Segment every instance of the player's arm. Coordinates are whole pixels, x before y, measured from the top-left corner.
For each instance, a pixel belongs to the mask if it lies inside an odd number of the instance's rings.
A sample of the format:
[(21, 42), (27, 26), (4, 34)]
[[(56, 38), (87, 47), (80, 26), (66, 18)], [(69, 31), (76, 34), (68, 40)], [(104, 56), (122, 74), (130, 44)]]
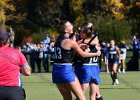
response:
[(20, 62), (19, 67), (20, 65), (20, 70), (23, 75), (27, 76), (31, 75), (31, 69), (24, 55), (22, 54), (24, 53), (18, 52), (19, 54)]
[(30, 76), (31, 74), (31, 69), (29, 65), (28, 64), (24, 64), (26, 65), (21, 66), (21, 73), (26, 76)]
[(120, 61), (120, 51), (118, 47), (116, 48), (118, 56), (118, 61)]
[(103, 54), (105, 65), (107, 63), (107, 59), (108, 49), (106, 49), (104, 56)]
[(100, 50), (98, 51), (96, 52), (98, 53), (87, 53), (83, 51), (75, 41), (70, 41), (71, 43), (71, 48), (73, 48), (77, 53), (83, 57), (87, 57), (100, 56), (101, 52)]

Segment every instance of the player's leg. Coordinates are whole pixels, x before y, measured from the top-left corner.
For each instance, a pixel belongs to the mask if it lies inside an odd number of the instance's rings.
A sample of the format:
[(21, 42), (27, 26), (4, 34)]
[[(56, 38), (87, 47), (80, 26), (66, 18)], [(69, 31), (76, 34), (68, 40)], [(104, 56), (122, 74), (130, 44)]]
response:
[(61, 84), (57, 84), (57, 88), (58, 88), (60, 92), (63, 97), (63, 100), (72, 100), (72, 97), (71, 92), (68, 86), (66, 86), (68, 85), (63, 83)]
[(85, 93), (89, 86), (89, 83), (84, 83), (86, 84), (81, 84), (81, 87), (84, 93)]
[(119, 84), (119, 82), (117, 76), (117, 70), (118, 64), (113, 64), (113, 70), (115, 82), (115, 84)]
[(96, 98), (97, 88), (98, 88), (96, 84), (94, 83), (90, 83), (90, 93), (89, 91), (90, 96), (90, 100), (96, 100)]
[(75, 81), (74, 82), (70, 82), (68, 85), (71, 90), (75, 95), (77, 99), (78, 100), (86, 100), (85, 96), (83, 92), (80, 84), (78, 79), (76, 78), (78, 77), (75, 77)]

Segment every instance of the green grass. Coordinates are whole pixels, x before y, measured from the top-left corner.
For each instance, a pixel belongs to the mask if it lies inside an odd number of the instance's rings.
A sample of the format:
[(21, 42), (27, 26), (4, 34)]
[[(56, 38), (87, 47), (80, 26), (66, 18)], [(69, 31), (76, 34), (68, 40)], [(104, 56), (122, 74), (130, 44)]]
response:
[[(140, 72), (138, 71), (135, 72), (133, 71), (129, 72), (124, 73), (126, 74), (120, 74), (118, 75), (120, 84), (116, 86), (111, 85), (112, 82), (110, 76), (104, 72), (101, 72), (101, 79), (100, 90), (102, 95), (104, 99), (105, 100), (140, 100)], [(51, 78), (51, 73), (33, 73), (31, 76), (27, 77), (22, 76), (23, 82), (23, 87), (24, 87), (26, 91), (27, 99), (25, 100), (62, 100), (62, 97), (56, 87), (55, 84), (52, 83)], [(87, 100), (89, 100), (88, 91), (87, 91), (85, 95), (86, 95)]]

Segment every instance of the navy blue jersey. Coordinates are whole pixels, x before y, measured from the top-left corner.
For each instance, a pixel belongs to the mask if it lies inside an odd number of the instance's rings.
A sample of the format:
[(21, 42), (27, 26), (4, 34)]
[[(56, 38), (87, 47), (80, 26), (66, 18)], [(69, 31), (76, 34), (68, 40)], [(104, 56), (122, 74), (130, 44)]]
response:
[(58, 37), (58, 39), (57, 39), (55, 44), (54, 47), (54, 63), (72, 63), (73, 54), (73, 50), (71, 49), (72, 50), (68, 50), (64, 49), (61, 45), (61, 43), (64, 39), (68, 39), (68, 37)]
[[(73, 58), (73, 62), (75, 63), (79, 62), (77, 63), (83, 63), (84, 61), (84, 57), (81, 57), (79, 54), (75, 53)], [(85, 39), (84, 40), (83, 38), (81, 43), (84, 43)]]
[[(86, 57), (84, 58), (84, 62), (82, 63), (98, 63), (99, 61), (99, 56), (96, 56), (92, 57)], [(92, 53), (96, 53), (98, 51), (96, 47), (96, 46), (89, 45), (89, 47), (90, 51), (88, 52)]]
[(108, 48), (108, 58), (109, 62), (113, 62), (117, 60), (118, 58), (117, 54), (118, 56), (117, 52), (116, 47), (112, 48), (114, 49)]
[[(81, 57), (80, 55), (76, 55), (75, 58), (74, 62), (88, 63), (98, 63), (99, 61), (99, 57), (98, 56), (90, 57)], [(88, 52), (92, 53), (96, 53), (98, 51), (96, 47), (93, 45), (89, 45), (89, 47), (90, 51)], [(82, 43), (84, 43), (85, 39), (84, 40), (83, 38)], [(87, 43), (86, 42), (86, 44), (87, 44)]]

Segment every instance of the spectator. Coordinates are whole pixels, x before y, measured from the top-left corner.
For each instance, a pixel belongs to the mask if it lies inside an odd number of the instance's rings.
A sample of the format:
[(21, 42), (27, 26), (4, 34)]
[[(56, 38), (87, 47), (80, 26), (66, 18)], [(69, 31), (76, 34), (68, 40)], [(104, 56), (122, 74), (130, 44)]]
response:
[(121, 66), (122, 68), (122, 73), (125, 73), (125, 61), (127, 52), (127, 48), (124, 41), (121, 41), (119, 46), (120, 54), (120, 59), (118, 68), (118, 72), (121, 73)]
[(37, 48), (36, 44), (35, 44), (31, 42), (27, 42), (27, 45), (29, 49), (30, 60), (30, 64), (32, 69), (33, 74), (35, 71), (35, 63), (36, 63), (38, 68), (38, 72), (41, 72), (41, 68), (39, 56), (39, 52)]
[(52, 65), (54, 61), (54, 50), (55, 38), (52, 38), (49, 46), (50, 58), (50, 64)]
[(40, 64), (42, 64), (43, 60), (44, 47), (44, 46), (41, 42), (39, 45), (38, 52), (39, 50), (39, 54)]
[(49, 45), (50, 43), (50, 38), (48, 34), (46, 34), (46, 38), (42, 41), (41, 42), (42, 44)]
[(41, 44), (36, 44), (36, 51), (35, 56), (36, 54), (35, 59), (35, 61), (37, 65), (38, 69), (39, 74), (41, 71), (41, 61), (43, 57), (42, 51), (43, 52), (41, 48)]
[(23, 75), (28, 76), (31, 74), (31, 70), (28, 64), (26, 59), (22, 53), (18, 50), (13, 48), (8, 47), (9, 45), (9, 33), (3, 30), (0, 30), (0, 63), (1, 61), (0, 66), (0, 100), (25, 100), (25, 94), (23, 88), (21, 86), (21, 79), (19, 78), (20, 76), (20, 70)]
[(49, 53), (48, 55), (49, 51), (49, 45), (42, 44), (44, 45), (43, 54), (43, 65), (45, 72), (49, 72)]
[(48, 34), (46, 34), (46, 38), (42, 41), (40, 42), (44, 45), (44, 49), (43, 52), (44, 50), (43, 55), (43, 65), (45, 72), (49, 72), (49, 53), (48, 55), (49, 51), (50, 39), (50, 38)]
[(132, 41), (131, 39), (131, 44), (133, 48), (133, 57), (138, 58), (139, 56), (139, 41), (136, 37), (136, 35), (134, 35)]
[(132, 41), (131, 39), (131, 44), (133, 48), (133, 56), (132, 60), (135, 65), (134, 66), (132, 69), (134, 70), (138, 70), (139, 68), (139, 60), (138, 62), (139, 56), (139, 47), (140, 43), (138, 39), (137, 40), (136, 35), (134, 35)]
[(23, 53), (27, 60), (28, 60), (27, 53), (28, 55), (28, 46), (26, 44), (22, 44), (24, 45), (21, 45), (21, 52)]

